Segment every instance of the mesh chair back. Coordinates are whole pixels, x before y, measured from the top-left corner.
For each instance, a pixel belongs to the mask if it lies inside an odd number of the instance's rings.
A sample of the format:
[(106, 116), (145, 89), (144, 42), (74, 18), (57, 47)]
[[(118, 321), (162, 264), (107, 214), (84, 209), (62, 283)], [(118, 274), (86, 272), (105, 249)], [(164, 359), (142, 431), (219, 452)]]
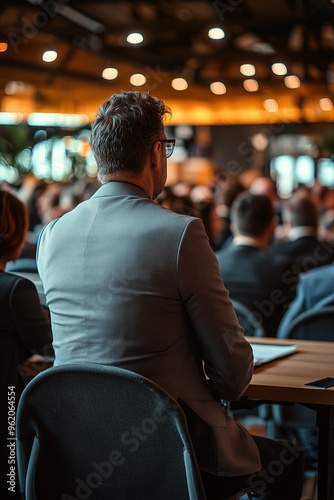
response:
[(240, 325), (243, 327), (245, 336), (264, 337), (265, 333), (263, 328), (261, 324), (253, 313), (243, 304), (233, 299), (231, 299), (234, 308), (238, 318)]
[(334, 340), (334, 305), (330, 305), (319, 309), (312, 309), (303, 313), (296, 317), (294, 321), (292, 321), (285, 333), (284, 338), (300, 339), (305, 340), (332, 341)]
[(17, 416), (17, 449), (19, 484), (26, 500), (66, 500), (75, 499), (108, 500), (112, 498), (126, 500), (162, 500), (179, 499), (204, 500), (205, 496), (185, 421), (185, 417), (177, 403), (166, 392), (150, 381), (136, 374), (120, 368), (95, 365), (69, 365), (47, 369), (29, 383), (20, 399)]

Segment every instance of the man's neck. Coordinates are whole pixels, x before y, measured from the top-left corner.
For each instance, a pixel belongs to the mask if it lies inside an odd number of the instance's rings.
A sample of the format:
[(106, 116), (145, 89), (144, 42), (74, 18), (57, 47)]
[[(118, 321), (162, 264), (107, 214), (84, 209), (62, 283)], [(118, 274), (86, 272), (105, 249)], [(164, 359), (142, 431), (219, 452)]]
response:
[(106, 177), (102, 180), (102, 184), (109, 182), (123, 182), (127, 183), (132, 184), (143, 190), (148, 197), (151, 198), (153, 197), (153, 186), (151, 182), (147, 175), (145, 175), (145, 170), (139, 175), (134, 175), (121, 173)]
[(267, 243), (261, 238), (257, 238), (239, 234), (235, 236), (234, 235), (233, 242), (235, 245), (244, 245), (254, 247), (259, 249), (264, 250), (268, 247)]

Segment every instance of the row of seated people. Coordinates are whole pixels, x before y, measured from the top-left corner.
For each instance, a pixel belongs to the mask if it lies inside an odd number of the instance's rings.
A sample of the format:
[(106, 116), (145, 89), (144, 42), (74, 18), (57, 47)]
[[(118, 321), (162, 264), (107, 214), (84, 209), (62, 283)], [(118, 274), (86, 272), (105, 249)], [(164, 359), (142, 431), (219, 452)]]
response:
[[(247, 190), (237, 183), (231, 183), (220, 191), (222, 204), (216, 204), (212, 191), (206, 186), (196, 187), (189, 192), (183, 188), (181, 193), (168, 187), (158, 199), (161, 204), (177, 212), (191, 214), (201, 218), (207, 233), (211, 246), (216, 252), (223, 280), (232, 300), (246, 306), (253, 314), (256, 321), (261, 324), (266, 336), (275, 337), (279, 326), (288, 309), (293, 312), (294, 308), (289, 306), (295, 297), (299, 276), (309, 270), (331, 264), (334, 260), (334, 246), (332, 238), (326, 240), (321, 223), (322, 212), (330, 212), (329, 208), (319, 203), (309, 190), (302, 188), (296, 191), (290, 199), (283, 203), (278, 197), (272, 181), (266, 178), (257, 178)], [(327, 206), (334, 201), (328, 196)], [(333, 194), (330, 190), (327, 194)], [(284, 335), (281, 330), (280, 336)]]
[[(313, 194), (304, 188), (299, 190), (285, 204), (279, 199), (274, 185), (270, 179), (260, 177), (255, 180), (247, 191), (239, 182), (229, 180), (224, 182), (215, 180), (209, 185), (192, 187), (183, 183), (171, 188), (165, 188), (157, 200), (158, 203), (176, 212), (193, 215), (202, 219), (210, 244), (216, 253), (223, 279), (232, 299), (246, 306), (263, 327), (265, 335), (273, 337), (277, 334), (278, 327), (290, 304), (293, 300), (300, 274), (317, 267), (332, 263), (334, 259), (334, 242), (319, 240), (319, 222), (321, 211), (330, 211), (318, 202), (318, 207)], [(48, 188), (42, 187), (38, 182), (30, 191), (30, 195), (34, 194), (36, 205), (33, 210), (31, 201), (26, 204), (30, 207), (28, 211), (30, 235), (53, 218), (61, 215), (89, 196), (98, 187), (93, 183), (84, 184), (80, 182), (69, 186), (52, 185)], [(25, 243), (18, 262), (9, 262), (6, 270), (34, 272), (36, 277), (37, 268), (35, 263), (36, 245), (30, 238)], [(18, 193), (20, 197), (28, 201), (27, 187), (23, 185), (23, 192)], [(40, 297), (43, 301), (40, 283), (36, 280)], [(25, 257), (31, 258), (29, 262), (20, 260)]]

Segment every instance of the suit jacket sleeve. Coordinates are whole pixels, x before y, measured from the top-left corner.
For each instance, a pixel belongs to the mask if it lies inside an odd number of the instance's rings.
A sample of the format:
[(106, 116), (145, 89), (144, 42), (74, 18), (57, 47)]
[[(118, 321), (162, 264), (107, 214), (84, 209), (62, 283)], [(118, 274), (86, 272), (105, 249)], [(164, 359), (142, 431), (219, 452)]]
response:
[(16, 282), (11, 292), (10, 299), (10, 306), (17, 334), (26, 351), (32, 355), (37, 353), (46, 356), (53, 356), (52, 339), (50, 323), (47, 313), (42, 307), (40, 303), (37, 291), (34, 284), (30, 281), (26, 279), (21, 279)]
[(213, 387), (222, 399), (235, 400), (239, 398), (247, 387), (251, 379), (253, 371), (253, 355), (251, 347), (244, 337), (242, 329), (238, 321), (227, 291), (223, 283), (216, 257), (210, 246), (201, 221), (196, 219), (189, 222), (184, 232), (180, 243), (178, 257), (178, 273), (180, 292), (201, 351), (206, 373)]

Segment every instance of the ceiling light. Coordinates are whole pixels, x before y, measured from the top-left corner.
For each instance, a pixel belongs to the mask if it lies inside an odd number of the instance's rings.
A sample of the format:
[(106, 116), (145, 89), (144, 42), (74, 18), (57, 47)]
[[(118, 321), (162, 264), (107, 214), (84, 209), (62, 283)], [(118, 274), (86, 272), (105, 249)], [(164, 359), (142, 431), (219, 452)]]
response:
[(8, 48), (8, 44), (5, 42), (0, 42), (0, 52), (5, 52)]
[(240, 73), (244, 75), (245, 76), (251, 76), (255, 75), (255, 69), (254, 65), (250, 64), (242, 64), (240, 67)]
[(127, 37), (127, 42), (131, 44), (137, 44), (141, 43), (144, 39), (143, 35), (139, 33), (130, 33)]
[(225, 32), (220, 28), (217, 27), (209, 29), (208, 34), (209, 38), (216, 40), (223, 39), (225, 36)]
[(130, 78), (130, 83), (135, 86), (141, 86), (145, 84), (146, 82), (146, 77), (142, 74), (132, 74)]
[(278, 110), (278, 105), (276, 100), (274, 99), (266, 99), (263, 103), (264, 108), (269, 112), (277, 112)]
[(212, 93), (217, 95), (221, 95), (226, 93), (226, 86), (221, 82), (214, 82), (210, 84), (210, 89)]
[(319, 105), (322, 110), (325, 111), (331, 111), (333, 108), (333, 103), (330, 98), (321, 98), (319, 101)]
[(300, 79), (295, 75), (289, 75), (284, 78), (284, 82), (287, 88), (293, 89), (301, 87), (300, 86)]
[(255, 92), (259, 89), (259, 85), (256, 79), (246, 79), (245, 81), (244, 79), (243, 85), (246, 91), (251, 92)]
[(287, 72), (287, 68), (285, 64), (283, 63), (276, 63), (272, 64), (271, 68), (274, 74), (279, 75), (285, 75)]
[(171, 84), (174, 89), (180, 91), (184, 90), (188, 88), (188, 84), (186, 80), (183, 78), (176, 78), (172, 80)]
[(46, 50), (42, 55), (42, 60), (45, 62), (52, 62), (56, 60), (58, 56), (58, 55), (57, 51), (53, 50)]
[(107, 80), (112, 80), (118, 77), (118, 71), (116, 68), (108, 67), (102, 71), (102, 77)]

